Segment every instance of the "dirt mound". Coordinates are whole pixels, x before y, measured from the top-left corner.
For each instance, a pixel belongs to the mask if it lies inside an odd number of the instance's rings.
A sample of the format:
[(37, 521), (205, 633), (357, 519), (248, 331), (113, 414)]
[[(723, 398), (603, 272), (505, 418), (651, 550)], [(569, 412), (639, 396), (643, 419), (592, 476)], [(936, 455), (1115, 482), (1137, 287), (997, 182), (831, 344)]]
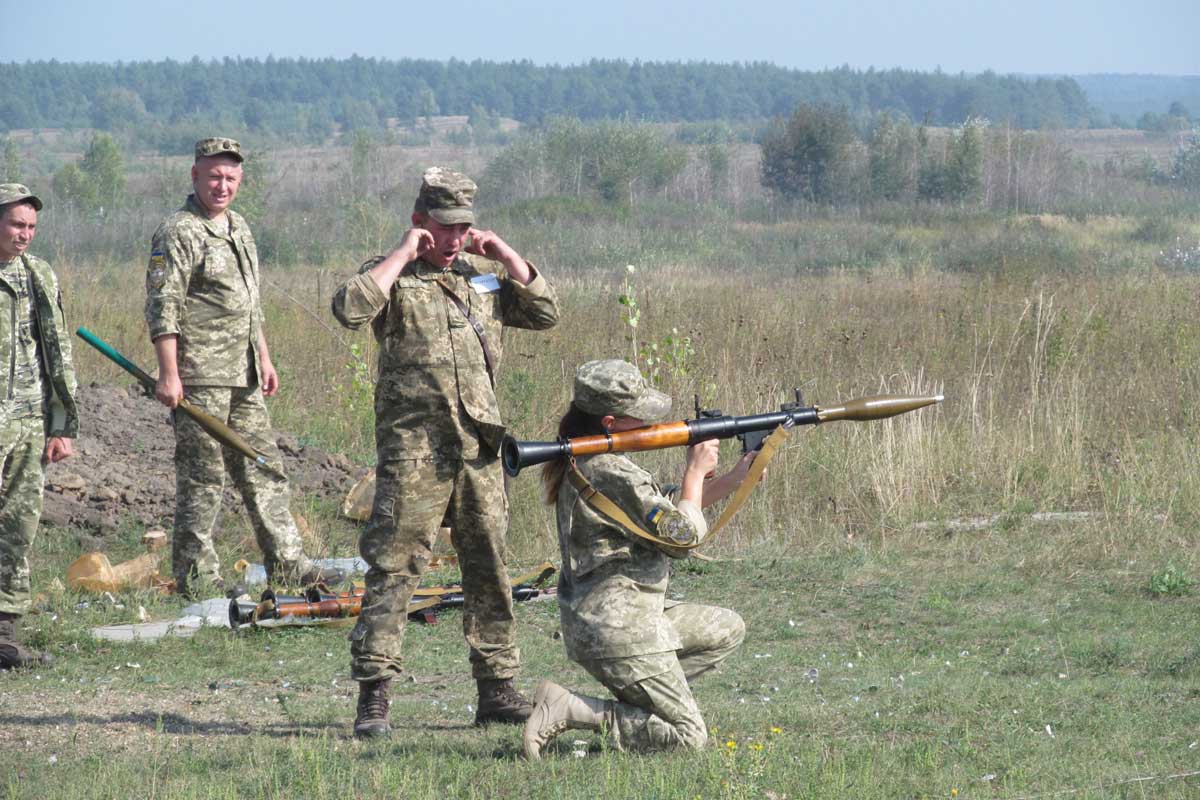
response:
[[(143, 525), (170, 525), (174, 511), (174, 437), (167, 411), (157, 401), (146, 396), (138, 386), (118, 387), (93, 384), (79, 387), (81, 431), (73, 457), (47, 468), (43, 524), (58, 526), (78, 526), (102, 532), (111, 531), (124, 522), (135, 521)], [(345, 457), (300, 444), (294, 436), (276, 433), (294, 496), (307, 496), (340, 501), (366, 469), (353, 464)], [(240, 498), (226, 484), (226, 507), (240, 506)]]

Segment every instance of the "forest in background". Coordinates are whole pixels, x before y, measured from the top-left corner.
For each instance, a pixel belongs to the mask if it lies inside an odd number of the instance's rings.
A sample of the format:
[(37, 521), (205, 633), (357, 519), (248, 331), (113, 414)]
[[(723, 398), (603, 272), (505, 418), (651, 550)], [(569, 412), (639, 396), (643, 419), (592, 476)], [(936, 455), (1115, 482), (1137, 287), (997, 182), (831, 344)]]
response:
[(1115, 119), (1122, 127), (1131, 123), (1138, 124), (1146, 114), (1155, 115), (1168, 114), (1174, 103), (1194, 113), (1200, 112), (1200, 76), (1090, 74), (1073, 76), (1078, 85), (1083, 89), (1090, 103)]
[(730, 64), (595, 60), (576, 66), (540, 66), (525, 62), (351, 59), (242, 59), (141, 62), (113, 64), (42, 62), (0, 64), (0, 131), (41, 128), (92, 129), (118, 134), (133, 149), (175, 153), (191, 141), (197, 128), (237, 130), (314, 144), (324, 143), (335, 133), (410, 125), (433, 116), (469, 115), (476, 124), (503, 118), (534, 124), (559, 115), (585, 120), (624, 119), (650, 122), (720, 120), (752, 123), (790, 114), (801, 103), (843, 108), (861, 120), (883, 111), (930, 125), (956, 125), (974, 116), (1027, 129), (1111, 126), (1110, 115), (1091, 106), (1079, 83), (1068, 77), (1030, 77), (848, 68), (809, 72), (762, 63)]

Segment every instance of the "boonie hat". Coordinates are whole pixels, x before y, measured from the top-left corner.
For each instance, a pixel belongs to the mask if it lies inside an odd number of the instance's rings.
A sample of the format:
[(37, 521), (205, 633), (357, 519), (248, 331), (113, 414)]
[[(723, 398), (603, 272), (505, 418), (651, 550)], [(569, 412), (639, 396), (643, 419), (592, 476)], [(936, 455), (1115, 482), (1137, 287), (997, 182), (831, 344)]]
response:
[(661, 421), (670, 413), (672, 400), (669, 396), (649, 386), (634, 365), (622, 360), (612, 359), (587, 362), (578, 368), (574, 384), (573, 404), (582, 411), (598, 416), (608, 415), (634, 417), (648, 422)]
[(43, 208), (43, 204), (41, 200), (30, 192), (30, 191), (25, 185), (17, 183), (5, 183), (0, 185), (0, 206), (6, 206), (24, 200), (30, 200), (35, 209), (39, 211)]
[(227, 155), (235, 159), (240, 163), (244, 160), (239, 142), (231, 138), (219, 137), (211, 137), (198, 140), (195, 145), (195, 159), (199, 161), (200, 158), (221, 155)]
[(474, 224), (473, 201), (477, 188), (476, 184), (469, 178), (461, 173), (448, 170), (441, 167), (432, 167), (424, 172), (421, 186), (418, 197), (414, 205), (414, 213), (428, 215), (443, 225)]

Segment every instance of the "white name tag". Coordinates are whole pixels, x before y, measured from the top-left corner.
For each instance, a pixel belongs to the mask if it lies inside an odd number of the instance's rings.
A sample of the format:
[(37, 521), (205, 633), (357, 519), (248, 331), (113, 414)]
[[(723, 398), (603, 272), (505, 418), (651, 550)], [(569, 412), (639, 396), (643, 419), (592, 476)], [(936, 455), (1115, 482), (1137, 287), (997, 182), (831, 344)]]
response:
[(470, 283), (475, 292), (479, 294), (486, 294), (495, 292), (501, 289), (500, 283), (496, 275), (492, 274), (486, 274), (482, 275), (477, 275), (470, 278)]

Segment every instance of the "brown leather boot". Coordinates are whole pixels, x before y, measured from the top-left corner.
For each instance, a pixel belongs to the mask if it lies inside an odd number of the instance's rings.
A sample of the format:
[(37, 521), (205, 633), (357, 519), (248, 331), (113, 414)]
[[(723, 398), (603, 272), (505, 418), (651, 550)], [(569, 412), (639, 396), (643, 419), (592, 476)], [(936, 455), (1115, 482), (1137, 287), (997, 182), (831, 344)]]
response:
[(474, 724), (478, 726), (492, 723), (521, 724), (527, 720), (532, 712), (534, 705), (515, 690), (511, 679), (478, 679), (477, 683), (479, 696)]
[(0, 613), (0, 669), (21, 669), (40, 666), (49, 666), (53, 663), (53, 659), (50, 655), (30, 650), (19, 643), (17, 639), (16, 628), (16, 621), (20, 615), (5, 613)]
[(600, 730), (613, 725), (613, 702), (575, 694), (550, 681), (542, 681), (537, 688), (534, 711), (525, 725), (523, 736), (523, 749), (525, 757), (530, 760), (539, 760), (542, 751), (549, 742), (568, 729)]
[(371, 738), (384, 737), (390, 735), (390, 726), (388, 720), (390, 701), (389, 697), (391, 678), (368, 682), (360, 682), (354, 729), (354, 735), (358, 738)]

